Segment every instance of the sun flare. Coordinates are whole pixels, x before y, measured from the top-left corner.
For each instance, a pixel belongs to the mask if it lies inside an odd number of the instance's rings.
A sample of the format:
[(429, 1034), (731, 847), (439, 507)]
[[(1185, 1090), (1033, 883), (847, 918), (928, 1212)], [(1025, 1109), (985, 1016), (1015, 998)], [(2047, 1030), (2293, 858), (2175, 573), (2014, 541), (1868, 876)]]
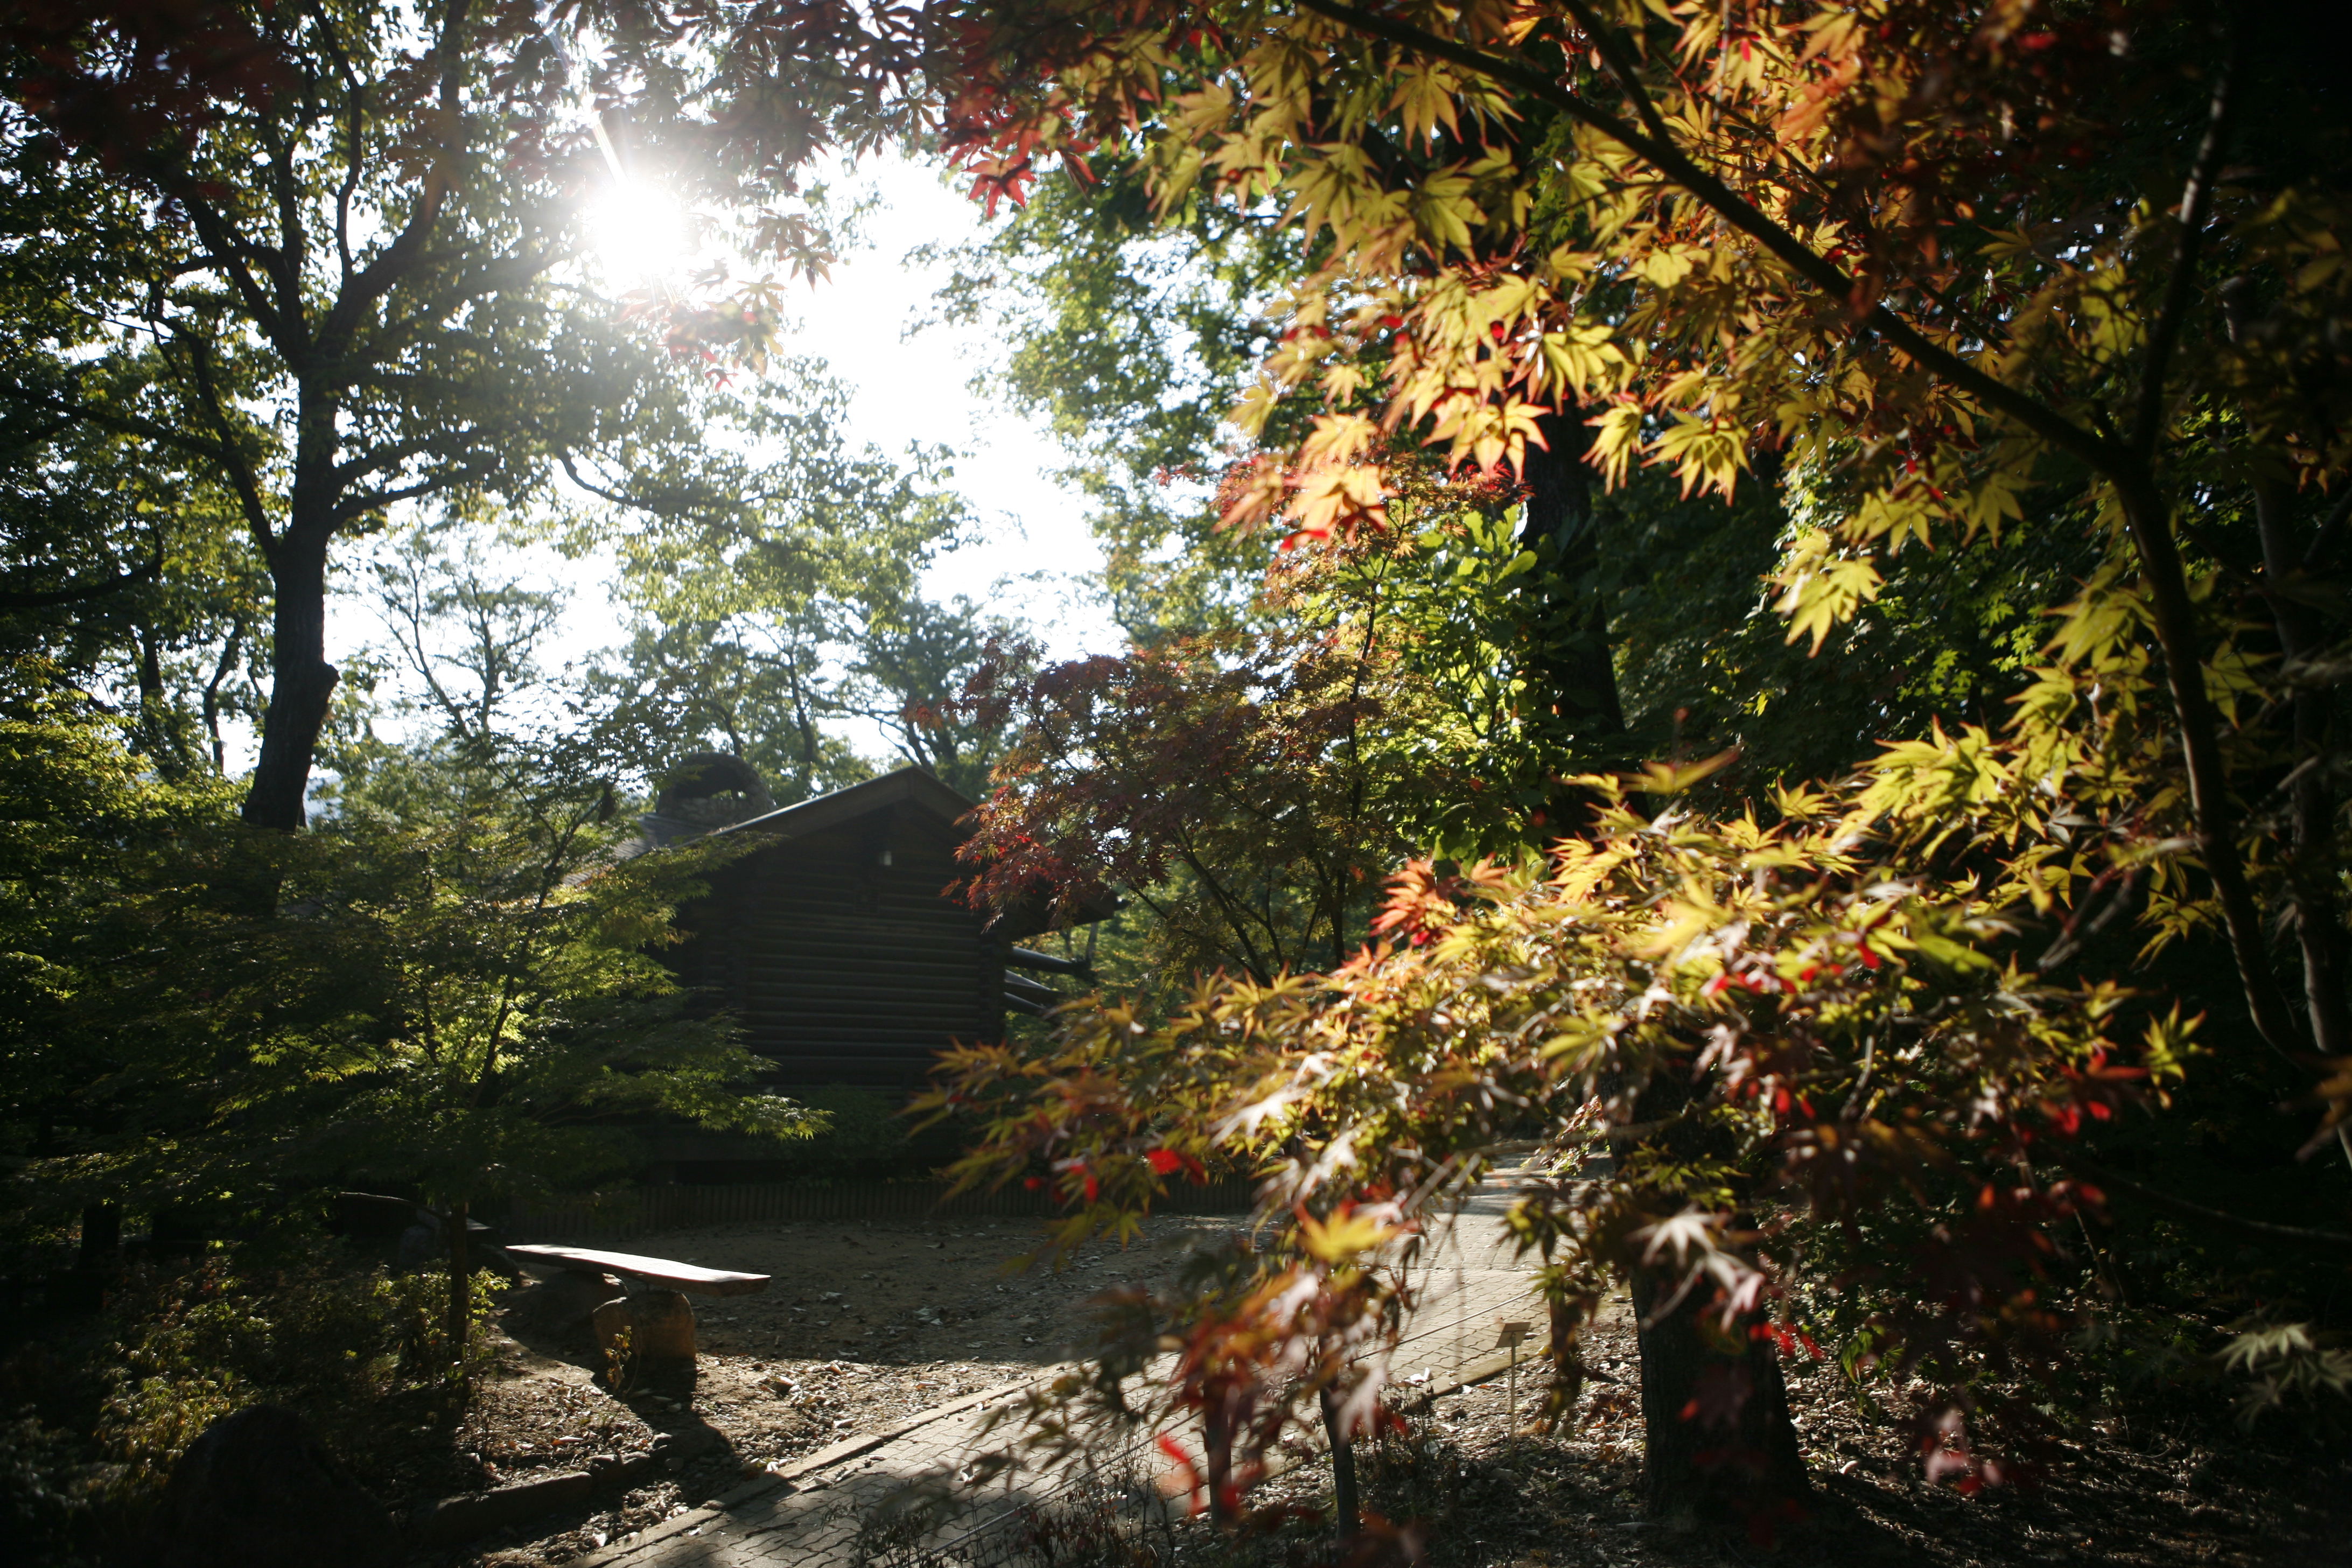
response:
[(686, 211), (667, 192), (637, 181), (625, 181), (598, 196), (588, 214), (589, 244), (613, 282), (633, 286), (655, 279), (677, 269), (693, 249)]

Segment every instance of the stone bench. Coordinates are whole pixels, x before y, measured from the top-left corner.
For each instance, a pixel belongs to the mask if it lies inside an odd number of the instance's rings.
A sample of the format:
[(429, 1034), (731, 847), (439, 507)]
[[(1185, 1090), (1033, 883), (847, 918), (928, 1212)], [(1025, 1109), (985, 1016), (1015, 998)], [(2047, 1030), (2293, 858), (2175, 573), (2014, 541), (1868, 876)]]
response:
[(590, 1315), (600, 1346), (610, 1353), (623, 1331), (627, 1330), (632, 1357), (648, 1360), (691, 1360), (696, 1354), (694, 1317), (685, 1293), (724, 1297), (761, 1292), (770, 1285), (770, 1276), (713, 1269), (658, 1258), (541, 1244), (516, 1244), (505, 1249), (521, 1265), (550, 1267), (566, 1273), (622, 1280), (625, 1290), (632, 1281), (653, 1287), (598, 1304)]

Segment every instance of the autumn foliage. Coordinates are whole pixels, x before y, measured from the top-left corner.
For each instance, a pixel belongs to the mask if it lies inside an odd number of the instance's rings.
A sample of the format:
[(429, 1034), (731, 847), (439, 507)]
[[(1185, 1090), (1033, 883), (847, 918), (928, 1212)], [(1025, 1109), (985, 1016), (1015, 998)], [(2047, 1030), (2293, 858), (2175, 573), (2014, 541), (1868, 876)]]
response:
[[(2148, 997), (2112, 983), (2036, 974), (2015, 910), (1939, 863), (1937, 779), (1957, 763), (1949, 748), (1932, 768), (1908, 757), (1851, 792), (1783, 795), (1772, 826), (1692, 811), (1675, 796), (1687, 773), (1587, 782), (1612, 803), (1591, 838), (1564, 844), (1539, 874), (1487, 868), (1445, 876), (1419, 862), (1398, 878), (1381, 923), (1390, 939), (1325, 975), (1205, 984), (1179, 1016), (1150, 1029), (1116, 1005), (1070, 1012), (1054, 1049), (1037, 1058), (982, 1047), (952, 1058), (952, 1099), (1002, 1109), (967, 1177), (1001, 1181), (1041, 1160), (1070, 1205), (1066, 1239), (1129, 1223), (1175, 1170), (1168, 1153), (1257, 1168), (1275, 1238), (1237, 1266), (1250, 1288), (1154, 1303), (1204, 1357), (1260, 1366), (1250, 1408), (1258, 1451), (1334, 1380), (1359, 1412), (1375, 1409), (1388, 1377), (1381, 1335), (1410, 1305), (1403, 1267), (1436, 1217), (1486, 1173), (1488, 1147), (1515, 1128), (1545, 1127), (1559, 1174), (1521, 1197), (1510, 1227), (1544, 1261), (1546, 1288), (1591, 1308), (1611, 1277), (1650, 1280), (1655, 1303), (1694, 1302), (1720, 1326), (1794, 1348), (1826, 1331), (1801, 1303), (1814, 1281), (1873, 1305), (1864, 1332), (1875, 1376), (1916, 1391), (1909, 1415), (1932, 1474), (1998, 1479), (2008, 1460), (1979, 1451), (1978, 1424), (1995, 1416), (2012, 1439), (2034, 1424), (2022, 1405), (1985, 1404), (1988, 1368), (2011, 1376), (2053, 1364), (2071, 1321), (2053, 1222), (2099, 1210), (2101, 1192), (2070, 1173), (2067, 1151), (2086, 1127), (2160, 1102), (2181, 1076), (2192, 1028)], [(1605, 1175), (1584, 1165), (1589, 1151), (1614, 1152)], [(1317, 1361), (1313, 1346), (1345, 1342), (1350, 1356)], [(1887, 1239), (1866, 1248), (1838, 1244), (1866, 1230)], [(1722, 1418), (1754, 1392), (1732, 1389)]]
[[(2002, 1391), (2063, 1363), (2064, 1333), (2091, 1311), (2065, 1237), (2102, 1212), (2082, 1141), (2168, 1104), (2203, 1041), (2231, 1073), (2291, 1069), (2309, 1160), (2340, 1142), (2351, 1048), (2333, 743), (2347, 483), (2343, 136), (2287, 105), (2319, 101), (2293, 28), (2242, 8), (1816, 3), (1370, 5), (1307, 0), (1294, 6), (992, 7), (969, 14), (964, 62), (989, 112), (951, 121), (946, 144), (977, 182), (1015, 197), (1054, 153), (1125, 159), (1171, 220), (1200, 203), (1283, 214), (1303, 247), (1275, 346), (1234, 422), (1268, 443), (1221, 495), (1226, 522), (1315, 542), (1382, 536), (1407, 483), (1391, 454), (1422, 443), (1444, 468), (1522, 472), (1547, 416), (1580, 415), (1595, 474), (1612, 487), (1659, 468), (1691, 499), (1776, 485), (1788, 503), (1770, 605), (1801, 647), (1857, 624), (1907, 552), (2057, 529), (2089, 542), (2098, 570), (2042, 600), (2053, 638), (2020, 669), (2011, 712), (1853, 742), (1861, 773), (1833, 785), (1677, 795), (1682, 769), (1561, 782), (1604, 802), (1592, 829), (1531, 870), (1409, 869), (1374, 946), (1320, 976), (1206, 982), (1184, 1015), (1156, 1028), (1118, 1007), (1069, 1014), (1058, 1046), (1034, 1061), (980, 1049), (956, 1062), (958, 1095), (1006, 1107), (974, 1180), (1049, 1158), (1080, 1229), (1120, 1223), (1150, 1196), (1150, 1148), (1255, 1163), (1276, 1237), (1220, 1291), (1161, 1304), (1187, 1323), (1214, 1322), (1260, 1379), (1249, 1417), (1261, 1438), (1319, 1386), (1377, 1387), (1379, 1359), (1318, 1360), (1336, 1324), (1392, 1321), (1413, 1240), (1507, 1128), (1541, 1129), (1563, 1164), (1513, 1220), (1568, 1307), (1612, 1275), (1633, 1281), (1645, 1340), (1689, 1312), (1681, 1397), (1650, 1412), (1654, 1504), (1671, 1502), (1676, 1424), (1722, 1426), (1714, 1468), (1765, 1476), (1776, 1345), (1802, 1344), (1806, 1302), (1832, 1302), (1852, 1365), (1920, 1389), (1910, 1414), (1928, 1472), (1973, 1485), (2008, 1474), (2031, 1414)], [(2148, 965), (2220, 944), (2240, 994), (2200, 1026)]]

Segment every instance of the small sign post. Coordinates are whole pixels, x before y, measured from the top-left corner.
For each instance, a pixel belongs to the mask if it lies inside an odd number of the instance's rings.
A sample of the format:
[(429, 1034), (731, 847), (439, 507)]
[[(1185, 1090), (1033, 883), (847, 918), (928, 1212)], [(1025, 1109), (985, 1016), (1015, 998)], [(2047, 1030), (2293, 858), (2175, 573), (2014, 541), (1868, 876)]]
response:
[(1531, 1333), (1531, 1321), (1497, 1319), (1498, 1336), (1496, 1345), (1509, 1349), (1510, 1358), (1507, 1384), (1507, 1432), (1515, 1437), (1517, 1427), (1516, 1363), (1517, 1346)]

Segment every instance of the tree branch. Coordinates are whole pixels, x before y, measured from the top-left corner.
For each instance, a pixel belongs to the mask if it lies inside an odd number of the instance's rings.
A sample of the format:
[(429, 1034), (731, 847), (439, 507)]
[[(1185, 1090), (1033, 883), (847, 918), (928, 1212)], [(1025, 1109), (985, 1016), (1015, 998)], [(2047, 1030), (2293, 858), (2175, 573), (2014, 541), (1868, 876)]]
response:
[(0, 592), (0, 612), (51, 607), (78, 603), (108, 595), (138, 584), (156, 580), (165, 561), (162, 537), (159, 531), (154, 537), (152, 559), (128, 572), (99, 584), (71, 585), (59, 589), (27, 592)]
[(1679, 148), (1646, 134), (1621, 118), (1529, 68), (1335, 0), (1298, 0), (1304, 7), (1368, 35), (1465, 66), (1562, 111), (1643, 158), (1830, 299), (1858, 326), (1874, 331), (1910, 358), (2105, 475), (2118, 478), (2132, 468), (2132, 453), (2078, 425), (2035, 397), (2002, 383), (1936, 343), (1881, 302), (1855, 317), (1857, 281), (1690, 160)]
[(225, 743), (220, 730), (219, 691), (236, 663), (247, 630), (245, 619), (241, 616), (232, 618), (230, 630), (213, 674), (205, 688), (202, 702), (203, 716), (211, 742), (215, 775), (223, 775), (226, 771)]
[(303, 277), (309, 244), (300, 209), (304, 194), (294, 163), (294, 141), (279, 135), (276, 121), (264, 118), (258, 136), (269, 154), (268, 179), (278, 212), (279, 241), (266, 264), (279, 298), (278, 316), (283, 335), (282, 346), (309, 346), (309, 326), (304, 318)]
[[(429, 243), (451, 187), (450, 176), (438, 166), (427, 174), (417, 205), (399, 234), (355, 277), (350, 276), (320, 329), (320, 341), (338, 353), (358, 329), (371, 305), (398, 284)], [(436, 46), (440, 57), (440, 106), (451, 136), (457, 136), (462, 107), (463, 36), (468, 7), (466, 0), (450, 0)], [(445, 148), (454, 163), (457, 149)]]
[(196, 182), (187, 177), (184, 171), (150, 163), (151, 176), (158, 187), (183, 205), (214, 264), (226, 274), (257, 326), (273, 341), (278, 339), (282, 326), (266, 291), (252, 274), (247, 258), (257, 252), (215, 207), (197, 193)]
[(2339, 542), (2348, 521), (2352, 521), (2352, 486), (2347, 486), (2346, 492), (2324, 520), (2302, 559), (2301, 569), (2305, 572), (2315, 572), (2324, 569)]
[(227, 420), (212, 371), (210, 345), (198, 335), (184, 331), (174, 333), (187, 349), (190, 370), (202, 401), (202, 412), (217, 437), (215, 458), (226, 469), (251, 533), (266, 559), (273, 556), (279, 540), (272, 529), (257, 476)]
[(361, 176), (366, 94), (323, 6), (316, 0), (310, 0), (306, 8), (320, 34), (325, 50), (342, 82), (347, 101), (345, 173), (337, 193), (336, 235), (341, 279), (348, 285), (354, 268), (350, 241), (350, 205)]
[(2181, 233), (2159, 313), (2150, 333), (2131, 437), (2132, 449), (2144, 464), (2152, 458), (2163, 430), (2164, 381), (2187, 313), (2213, 188), (2226, 146), (2236, 102), (2233, 88), (2242, 50), (2242, 27), (2232, 22), (2228, 28), (2228, 44), (2210, 103), (2206, 131), (2191, 166), (2180, 205)]
[(1607, 26), (1584, 0), (1565, 0), (1566, 5), (1628, 97), (1632, 99), (1642, 122), (1661, 145), (1674, 145), (1672, 135), (1662, 116), (1639, 79), (1637, 64), (1627, 57), (1616, 30)]
[(2085, 1157), (2047, 1148), (2044, 1154), (2061, 1167), (2105, 1186), (2125, 1191), (2162, 1211), (2268, 1238), (2305, 1246), (2319, 1246), (2333, 1248), (2352, 1248), (2352, 1235), (2285, 1226), (2247, 1218), (2170, 1194), (2134, 1180)]
[(348, 495), (337, 503), (332, 513), (334, 528), (339, 530), (347, 522), (402, 501), (435, 494), (478, 475), (483, 469), (481, 466), (467, 465), (451, 471), (407, 485)]

